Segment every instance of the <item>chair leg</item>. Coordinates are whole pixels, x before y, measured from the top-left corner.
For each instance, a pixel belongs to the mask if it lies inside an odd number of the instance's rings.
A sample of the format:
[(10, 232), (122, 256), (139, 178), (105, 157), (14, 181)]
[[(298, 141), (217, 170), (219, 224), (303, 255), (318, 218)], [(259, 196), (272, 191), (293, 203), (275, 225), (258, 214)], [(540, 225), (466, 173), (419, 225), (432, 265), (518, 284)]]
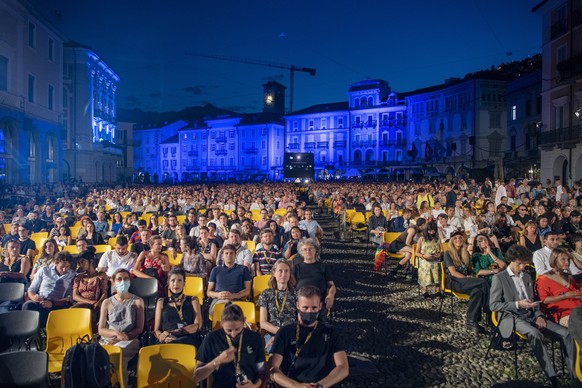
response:
[(515, 379), (518, 380), (519, 379), (518, 374), (518, 342), (519, 340), (516, 334), (514, 334), (514, 341), (515, 339), (514, 348), (514, 357), (515, 375)]

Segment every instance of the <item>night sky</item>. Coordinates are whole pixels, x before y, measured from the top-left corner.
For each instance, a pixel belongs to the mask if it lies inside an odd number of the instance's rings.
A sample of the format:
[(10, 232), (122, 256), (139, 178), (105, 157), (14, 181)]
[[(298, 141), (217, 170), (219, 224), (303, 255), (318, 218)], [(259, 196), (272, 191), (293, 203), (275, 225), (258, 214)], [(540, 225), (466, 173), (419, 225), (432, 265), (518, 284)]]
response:
[(317, 69), (315, 78), (298, 71), (295, 77), (295, 110), (321, 103), (347, 100), (346, 92), (351, 83), (368, 78), (386, 79), (395, 91), (404, 92), (440, 84), (447, 78), (458, 77), (505, 62), (522, 59), (541, 52), (541, 18), (530, 11), (540, 1), (524, 0), (422, 0), (395, 1), (311, 0), (306, 1), (256, 0), (136, 0), (30, 0), (57, 19), (57, 26), (67, 38), (89, 46), (121, 76), (117, 99), (118, 107), (157, 111), (179, 110), (185, 107), (209, 103), (240, 112), (260, 111), (262, 106), (262, 84), (271, 79), (289, 86), (288, 70), (189, 56), (186, 51), (261, 60)]

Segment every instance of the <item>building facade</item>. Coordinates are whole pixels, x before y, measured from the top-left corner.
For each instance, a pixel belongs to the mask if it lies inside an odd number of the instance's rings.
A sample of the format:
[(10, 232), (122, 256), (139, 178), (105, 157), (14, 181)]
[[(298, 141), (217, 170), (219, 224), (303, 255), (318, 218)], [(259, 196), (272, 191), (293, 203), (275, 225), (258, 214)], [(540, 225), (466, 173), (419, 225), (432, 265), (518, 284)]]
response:
[(81, 179), (86, 182), (114, 182), (120, 179), (118, 169), (124, 165), (124, 149), (118, 144), (117, 123), (115, 97), (118, 84), (120, 80), (119, 76), (90, 48), (73, 42), (69, 42), (64, 45), (64, 68), (63, 125), (66, 135), (64, 143), (64, 159), (65, 165), (64, 172), (66, 177)]
[(62, 151), (63, 133), (62, 129), (63, 53), (63, 38), (41, 15), (37, 14), (18, 1), (7, 0), (0, 3), (0, 184), (33, 184), (55, 182), (62, 178)]
[(571, 185), (573, 181), (582, 179), (582, 117), (580, 109), (582, 108), (582, 2), (578, 0), (544, 0), (532, 10), (542, 18), (542, 56), (543, 64), (542, 85), (541, 144), (541, 178), (544, 183), (548, 179), (553, 182), (559, 177), (564, 184)]

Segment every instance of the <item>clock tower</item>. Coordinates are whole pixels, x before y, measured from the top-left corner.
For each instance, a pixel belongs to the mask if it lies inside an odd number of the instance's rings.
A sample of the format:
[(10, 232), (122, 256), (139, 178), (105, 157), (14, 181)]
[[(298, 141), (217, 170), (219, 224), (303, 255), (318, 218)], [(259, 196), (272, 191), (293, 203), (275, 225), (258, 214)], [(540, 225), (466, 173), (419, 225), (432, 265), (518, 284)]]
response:
[(285, 91), (286, 87), (279, 83), (275, 81), (270, 81), (263, 85), (264, 89), (263, 102), (263, 113), (270, 113), (275, 114), (281, 118), (285, 113)]

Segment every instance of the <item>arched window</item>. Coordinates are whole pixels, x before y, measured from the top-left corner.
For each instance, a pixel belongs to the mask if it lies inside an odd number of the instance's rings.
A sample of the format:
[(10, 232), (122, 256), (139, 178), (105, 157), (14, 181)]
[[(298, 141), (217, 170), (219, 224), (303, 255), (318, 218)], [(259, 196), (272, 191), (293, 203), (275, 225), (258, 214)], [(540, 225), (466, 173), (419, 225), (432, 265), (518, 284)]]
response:
[(362, 97), (361, 99), (361, 103), (359, 104), (363, 107), (365, 107), (369, 104), (367, 104), (367, 99), (366, 97)]
[(360, 101), (357, 97), (354, 101), (354, 107), (356, 107), (356, 108), (360, 106)]
[(34, 158), (36, 153), (35, 146), (34, 138), (31, 132), (29, 135), (29, 156), (30, 158)]
[(0, 154), (2, 154), (6, 153), (5, 146), (5, 139), (4, 132), (2, 128), (0, 128)]
[(373, 97), (368, 97), (367, 104), (369, 106), (373, 106), (374, 104), (374, 102)]
[(48, 139), (48, 146), (47, 159), (51, 161), (54, 159), (54, 141), (52, 136), (49, 136)]

